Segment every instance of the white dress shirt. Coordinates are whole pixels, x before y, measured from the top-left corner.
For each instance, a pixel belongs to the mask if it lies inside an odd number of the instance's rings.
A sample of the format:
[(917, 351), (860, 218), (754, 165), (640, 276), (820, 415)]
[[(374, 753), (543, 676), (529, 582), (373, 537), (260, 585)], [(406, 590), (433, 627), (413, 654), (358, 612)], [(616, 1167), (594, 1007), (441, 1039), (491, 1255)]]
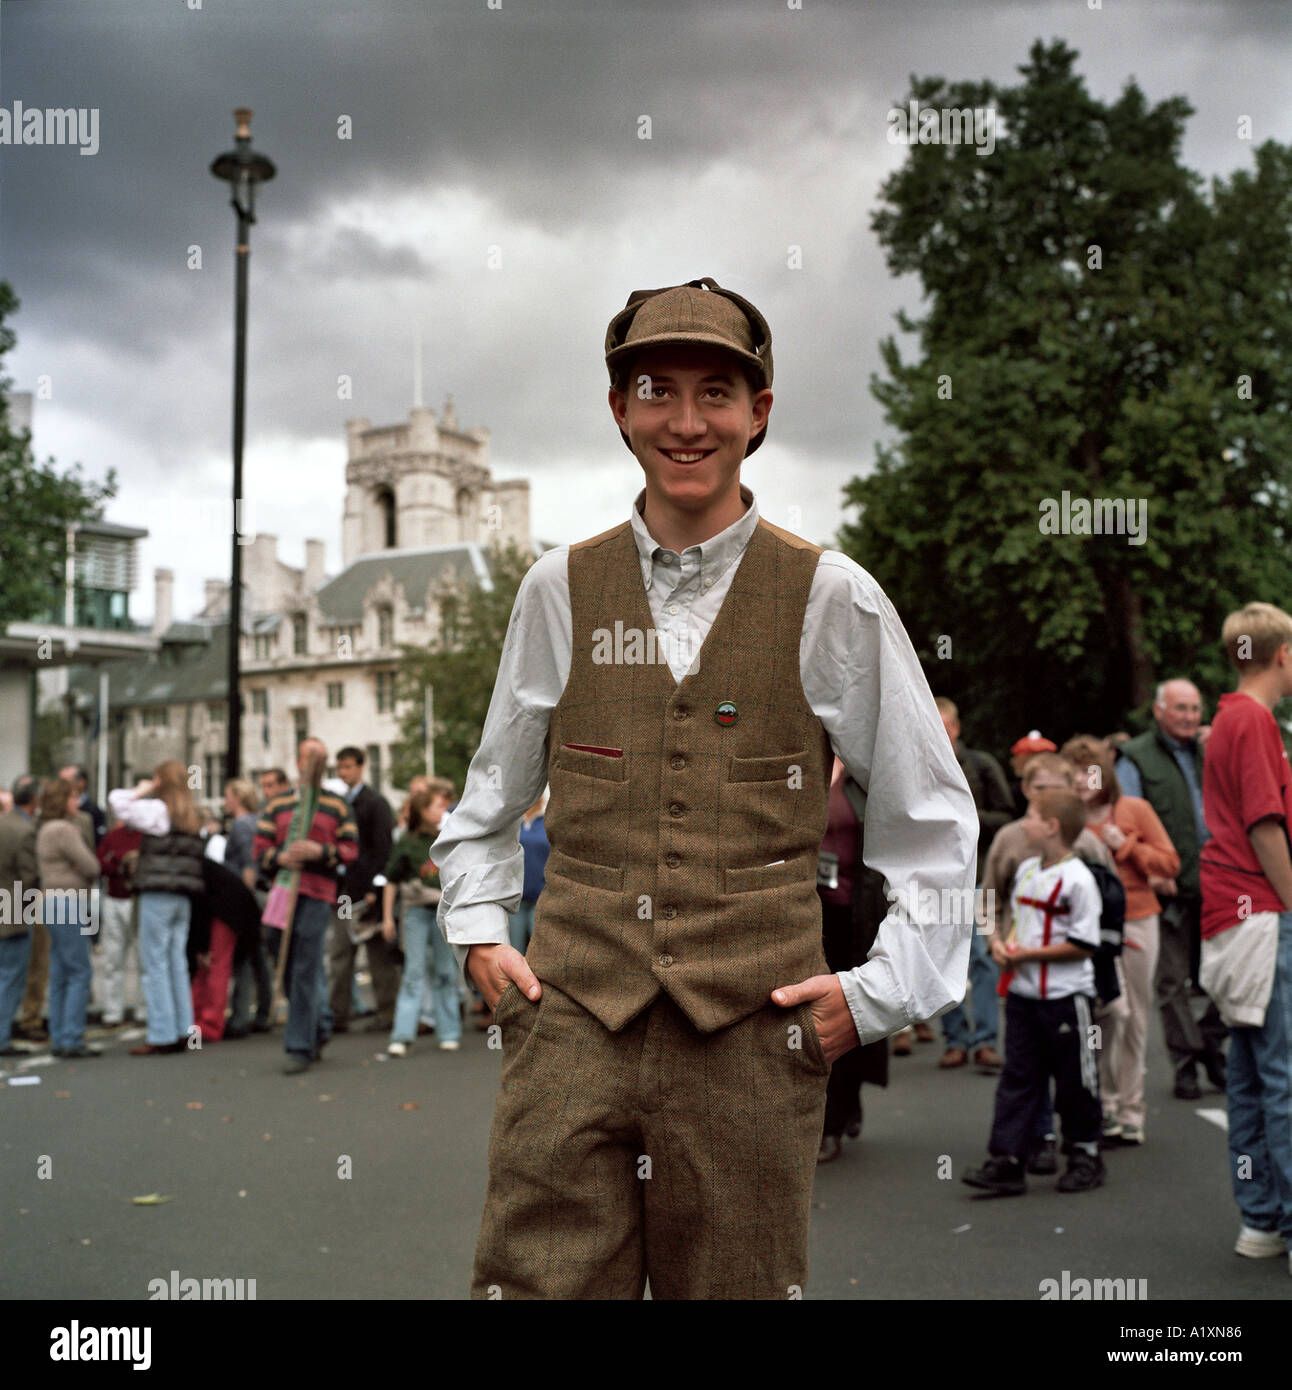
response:
[[(842, 762), (868, 794), (863, 857), (898, 892), (864, 965), (838, 974), (862, 1044), (942, 1013), (964, 998), (973, 921), (954, 906), (973, 890), (978, 826), (976, 808), (914, 651), (897, 613), (873, 578), (844, 554), (826, 549), (820, 556), (807, 603), (800, 646), (802, 690)], [(445, 819), (431, 852), (443, 889), (437, 918), (461, 965), (471, 944), (508, 942), (507, 915), (520, 905), (524, 857), (518, 839), (520, 820), (547, 784), (549, 718), (566, 684), (572, 660), (572, 623), (568, 581), (568, 545), (543, 553), (527, 573), (518, 591), (479, 748), (471, 763), (462, 800)], [(753, 493), (740, 486), (748, 510), (725, 530), (679, 554), (659, 547), (643, 522), (644, 490), (637, 497), (630, 517), (650, 608), (675, 680), (680, 682), (717, 616), (759, 516)]]

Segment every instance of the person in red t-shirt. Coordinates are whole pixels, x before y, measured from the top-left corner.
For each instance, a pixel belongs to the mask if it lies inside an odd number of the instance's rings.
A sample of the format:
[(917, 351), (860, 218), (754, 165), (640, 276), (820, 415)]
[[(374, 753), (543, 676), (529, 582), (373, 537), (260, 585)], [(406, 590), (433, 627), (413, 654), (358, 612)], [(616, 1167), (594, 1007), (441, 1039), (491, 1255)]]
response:
[(1243, 1223), (1234, 1249), (1251, 1257), (1280, 1256), (1287, 1248), (1292, 1273), (1292, 855), (1287, 834), (1292, 823), (1292, 771), (1272, 710), (1292, 689), (1292, 616), (1270, 604), (1250, 603), (1226, 618), (1221, 637), (1239, 678), (1236, 691), (1220, 698), (1208, 743), (1203, 778), (1204, 817), (1212, 836), (1200, 855), (1202, 956), (1201, 981), (1231, 1029), (1228, 1077), (1228, 1129), (1233, 1189)]

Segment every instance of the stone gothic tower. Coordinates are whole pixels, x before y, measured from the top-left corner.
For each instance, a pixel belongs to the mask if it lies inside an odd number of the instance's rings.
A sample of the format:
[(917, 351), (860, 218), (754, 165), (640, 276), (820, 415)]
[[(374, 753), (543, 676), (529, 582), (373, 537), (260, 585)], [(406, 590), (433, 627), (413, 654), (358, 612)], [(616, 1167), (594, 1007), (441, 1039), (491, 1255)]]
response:
[(523, 480), (493, 481), (489, 465), (489, 431), (484, 427), (460, 428), (450, 396), (438, 418), (433, 408), (412, 407), (407, 423), (374, 427), (366, 417), (347, 421), (348, 454), (343, 539), (343, 566), (386, 550), (411, 550), (469, 542), (484, 544), (512, 541), (522, 548), (531, 548), (529, 483)]

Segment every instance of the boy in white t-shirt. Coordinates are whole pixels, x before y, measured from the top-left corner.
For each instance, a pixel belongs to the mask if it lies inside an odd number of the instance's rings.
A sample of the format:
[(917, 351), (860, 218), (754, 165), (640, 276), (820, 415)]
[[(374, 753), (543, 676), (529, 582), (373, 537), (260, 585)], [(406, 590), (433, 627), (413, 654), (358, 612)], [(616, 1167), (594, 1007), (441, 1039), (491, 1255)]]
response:
[(1096, 1041), (1091, 1016), (1095, 988), (1092, 956), (1100, 941), (1101, 896), (1093, 875), (1071, 849), (1086, 824), (1083, 804), (1074, 792), (1047, 789), (1034, 798), (1022, 825), (1030, 845), (1039, 853), (1019, 864), (1012, 892), (1014, 930), (1006, 943), (993, 939), (992, 955), (1007, 971), (1005, 1065), (997, 1089), (988, 1163), (964, 1173), (963, 1182), (996, 1195), (1019, 1195), (1026, 1191), (1024, 1165), (1052, 1077), (1070, 1165), (1055, 1186), (1062, 1192), (1084, 1192), (1101, 1185), (1105, 1175), (1098, 1144), (1101, 1122)]

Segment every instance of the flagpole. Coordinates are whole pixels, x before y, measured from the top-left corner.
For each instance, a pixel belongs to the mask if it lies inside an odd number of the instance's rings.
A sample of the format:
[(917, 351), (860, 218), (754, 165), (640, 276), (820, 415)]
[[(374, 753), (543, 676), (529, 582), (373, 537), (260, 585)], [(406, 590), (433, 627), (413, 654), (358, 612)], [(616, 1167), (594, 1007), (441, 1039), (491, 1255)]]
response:
[(428, 777), (434, 777), (433, 696), (433, 686), (427, 685), (424, 691), (424, 756)]

